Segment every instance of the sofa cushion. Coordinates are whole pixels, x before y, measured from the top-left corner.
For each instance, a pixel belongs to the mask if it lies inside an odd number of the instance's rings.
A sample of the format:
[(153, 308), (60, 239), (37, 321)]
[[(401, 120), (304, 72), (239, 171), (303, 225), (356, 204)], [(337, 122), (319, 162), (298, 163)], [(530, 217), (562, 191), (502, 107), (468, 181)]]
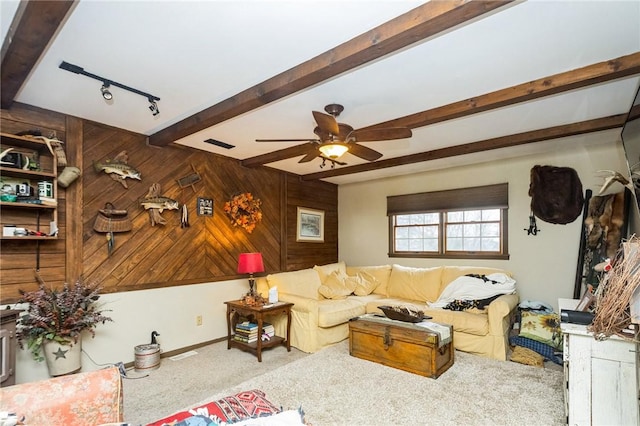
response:
[(496, 268), (484, 267), (451, 266), (450, 266), (445, 266), (442, 271), (440, 292), (450, 283), (458, 277), (470, 274), (487, 275), (495, 273), (504, 273), (511, 277), (512, 273), (511, 272)]
[(279, 293), (286, 293), (300, 296), (316, 300), (320, 300), (320, 296), (318, 292), (321, 282), (318, 273), (314, 270), (310, 268), (301, 270), (289, 272), (283, 272), (275, 274), (270, 274), (266, 277), (270, 288), (277, 287)]
[(328, 299), (344, 299), (353, 293), (356, 287), (357, 283), (340, 270), (336, 270), (329, 274), (322, 285), (319, 288), (319, 293), (324, 297)]
[(424, 302), (437, 300), (440, 293), (440, 286), (442, 271), (442, 267), (426, 268), (416, 268), (403, 266), (394, 264), (389, 278), (388, 289), (388, 293), (389, 297), (405, 299)]
[(368, 301), (366, 305), (366, 313), (382, 313), (378, 306), (382, 305), (395, 306), (403, 306), (411, 309), (423, 311), (426, 316), (432, 316), (431, 321), (445, 324), (449, 324), (453, 326), (454, 331), (481, 336), (489, 334), (488, 317), (487, 313), (475, 313), (467, 311), (453, 311), (441, 309), (429, 309), (422, 303), (414, 301), (396, 298), (383, 298), (381, 299)]
[(452, 324), (454, 331), (480, 336), (486, 336), (489, 332), (488, 315), (485, 313), (477, 313), (466, 311), (453, 311), (441, 309), (425, 309), (424, 311), (425, 315), (431, 316), (433, 321), (446, 324)]
[(382, 265), (378, 266), (347, 266), (347, 274), (351, 276), (355, 276), (360, 272), (365, 272), (375, 278), (379, 283), (373, 291), (374, 294), (378, 294), (386, 297), (388, 295), (387, 292), (388, 282), (392, 267), (391, 265)]
[(90, 425), (112, 423), (120, 424), (123, 420), (123, 403), (122, 380), (119, 370), (116, 366), (102, 369), (9, 386), (0, 388), (0, 411), (17, 413), (25, 416), (27, 425)]
[(342, 300), (322, 300), (318, 302), (318, 325), (321, 327), (331, 327), (342, 324), (347, 323), (351, 318), (356, 317), (365, 313), (365, 304), (354, 297), (350, 297)]
[(371, 294), (380, 283), (377, 279), (368, 273), (363, 271), (364, 272), (360, 272), (355, 276), (351, 276), (347, 277), (347, 281), (349, 281), (354, 286), (353, 293), (357, 296), (365, 296)]
[(327, 278), (332, 272), (336, 271), (340, 271), (346, 274), (346, 265), (344, 261), (339, 262), (325, 265), (319, 265), (321, 266), (315, 265), (313, 268), (319, 276), (322, 283), (324, 283)]

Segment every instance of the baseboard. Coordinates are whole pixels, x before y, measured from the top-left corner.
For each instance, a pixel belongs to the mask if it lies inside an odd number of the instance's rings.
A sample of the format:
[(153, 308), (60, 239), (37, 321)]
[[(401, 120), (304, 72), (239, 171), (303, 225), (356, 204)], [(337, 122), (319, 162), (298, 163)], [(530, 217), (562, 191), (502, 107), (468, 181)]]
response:
[[(166, 352), (161, 352), (160, 358), (166, 358), (170, 357), (193, 350), (216, 343), (222, 342), (228, 339), (226, 337), (222, 337), (220, 338), (203, 342), (185, 347)], [(127, 369), (135, 367), (135, 363), (134, 361), (127, 363), (124, 365)]]

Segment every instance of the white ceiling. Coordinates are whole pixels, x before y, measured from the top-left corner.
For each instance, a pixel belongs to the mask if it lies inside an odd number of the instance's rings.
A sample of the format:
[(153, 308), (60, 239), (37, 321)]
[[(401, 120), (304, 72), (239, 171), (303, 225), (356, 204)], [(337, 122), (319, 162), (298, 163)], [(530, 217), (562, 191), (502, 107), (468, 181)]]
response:
[[(416, 1), (309, 1), (113, 1), (81, 0), (74, 8), (14, 100), (149, 135), (316, 56), (424, 3)], [(255, 138), (314, 138), (312, 110), (322, 111), (326, 104), (339, 103), (346, 107), (339, 120), (356, 129), (640, 51), (640, 1), (531, 1), (513, 3), (474, 21), (302, 91), (177, 141), (177, 143), (243, 160), (300, 143), (256, 143)], [(634, 76), (416, 129), (410, 139), (362, 144), (384, 153), (384, 159), (543, 128), (625, 113), (631, 105), (640, 77)], [(604, 132), (476, 154), (330, 178), (325, 180), (340, 184), (448, 166), (526, 155), (553, 149), (575, 149), (577, 144), (610, 143), (620, 130)], [(62, 60), (80, 66), (87, 71), (160, 97), (160, 115), (152, 116), (145, 98), (112, 86), (114, 100), (108, 104), (100, 95), (101, 82), (59, 69)], [(266, 165), (299, 174), (318, 173), (321, 160), (299, 165), (297, 157)], [(19, 2), (0, 0), (3, 41)], [(202, 142), (210, 137), (237, 146), (229, 151)], [(342, 159), (352, 166), (365, 161), (347, 153)]]

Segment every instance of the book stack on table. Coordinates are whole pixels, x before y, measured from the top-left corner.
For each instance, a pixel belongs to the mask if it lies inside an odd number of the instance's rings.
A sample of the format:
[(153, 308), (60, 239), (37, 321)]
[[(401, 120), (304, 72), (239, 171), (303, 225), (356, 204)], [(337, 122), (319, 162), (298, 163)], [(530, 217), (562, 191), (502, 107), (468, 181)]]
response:
[[(234, 340), (246, 343), (252, 343), (257, 342), (258, 338), (258, 324), (247, 321), (236, 324), (235, 330)], [(275, 331), (273, 325), (265, 322), (263, 325), (262, 336), (262, 340), (268, 340), (275, 335)]]

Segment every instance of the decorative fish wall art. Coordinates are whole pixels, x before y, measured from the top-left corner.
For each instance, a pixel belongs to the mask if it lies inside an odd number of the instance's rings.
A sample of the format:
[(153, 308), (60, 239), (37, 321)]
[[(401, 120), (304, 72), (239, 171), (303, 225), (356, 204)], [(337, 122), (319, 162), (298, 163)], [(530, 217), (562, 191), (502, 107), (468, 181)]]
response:
[(141, 206), (147, 210), (149, 214), (150, 220), (152, 226), (159, 225), (165, 225), (166, 221), (161, 214), (164, 210), (176, 210), (180, 207), (178, 201), (161, 195), (161, 185), (155, 182), (150, 188), (145, 198), (140, 202)]
[(124, 188), (129, 189), (126, 180), (127, 178), (141, 180), (141, 176), (140, 172), (128, 164), (128, 156), (127, 151), (123, 151), (111, 160), (106, 159), (103, 163), (98, 162), (94, 162), (94, 169), (98, 172), (105, 171), (110, 177), (124, 186)]

